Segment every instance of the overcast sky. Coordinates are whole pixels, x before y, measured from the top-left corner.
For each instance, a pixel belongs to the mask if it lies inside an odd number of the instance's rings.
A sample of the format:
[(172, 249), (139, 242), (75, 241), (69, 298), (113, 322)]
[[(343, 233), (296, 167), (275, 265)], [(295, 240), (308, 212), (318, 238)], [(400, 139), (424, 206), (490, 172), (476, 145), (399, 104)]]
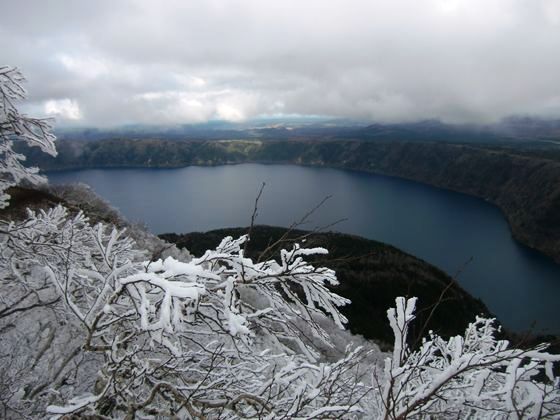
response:
[(27, 111), (52, 115), (63, 125), (108, 126), (132, 123), (189, 123), (215, 120), (242, 121), (260, 116), (293, 115), (320, 115), (381, 122), (394, 122), (436, 118), (448, 122), (490, 122), (512, 114), (560, 118), (560, 0), (279, 0), (232, 1), (202, 0), (153, 1), (52, 1), (0, 0), (0, 64), (18, 65), (28, 78), (29, 101)]

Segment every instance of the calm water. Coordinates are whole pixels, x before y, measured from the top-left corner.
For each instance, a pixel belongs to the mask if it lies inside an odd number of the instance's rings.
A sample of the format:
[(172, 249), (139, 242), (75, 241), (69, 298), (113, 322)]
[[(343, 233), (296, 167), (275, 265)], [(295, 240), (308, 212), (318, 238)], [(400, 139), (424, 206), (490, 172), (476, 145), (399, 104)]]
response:
[(421, 258), (453, 274), (472, 256), (472, 260), (457, 279), (470, 293), (482, 299), (508, 328), (527, 329), (535, 322), (537, 331), (560, 332), (559, 300), (560, 296), (560, 266), (513, 241), (505, 219), (497, 208), (479, 199), (402, 180), (349, 171), (281, 165), (244, 164), (235, 166), (205, 167), (190, 167), (179, 169), (133, 169), (72, 171), (49, 174), (50, 181), (56, 183), (85, 182), (120, 210), (130, 221), (143, 221), (154, 233), (202, 231), (224, 227), (245, 226), (249, 224), (255, 197), (262, 182), (267, 184), (259, 206), (258, 223), (286, 226), (299, 219), (327, 195), (332, 195), (331, 199), (311, 217), (311, 221), (303, 227), (310, 229), (343, 218), (348, 218), (333, 229), (389, 243)]

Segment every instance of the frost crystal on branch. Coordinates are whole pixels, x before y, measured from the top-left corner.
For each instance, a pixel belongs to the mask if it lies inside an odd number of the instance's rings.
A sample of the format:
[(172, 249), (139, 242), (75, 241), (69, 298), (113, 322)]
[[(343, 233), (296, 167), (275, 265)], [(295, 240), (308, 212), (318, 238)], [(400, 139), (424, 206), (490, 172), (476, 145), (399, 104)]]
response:
[(56, 156), (55, 137), (52, 133), (52, 122), (48, 119), (31, 118), (20, 113), (16, 107), (16, 103), (26, 98), (26, 92), (22, 85), (25, 80), (20, 71), (16, 68), (5, 66), (0, 66), (0, 208), (6, 207), (10, 196), (5, 192), (9, 188), (25, 180), (34, 184), (46, 181), (43, 177), (39, 176), (37, 168), (27, 168), (21, 163), (26, 159), (23, 155), (16, 153), (13, 149), (13, 140), (22, 140), (31, 146), (37, 146), (50, 155)]
[[(448, 341), (431, 332), (429, 339), (425, 339), (419, 349), (411, 352), (406, 342), (407, 331), (415, 308), (415, 299), (406, 300), (401, 297), (396, 299), (396, 308), (389, 309), (388, 316), (395, 338), (393, 358), (386, 360), (383, 380), (378, 378), (377, 406), (381, 412), (381, 417), (393, 419), (436, 417), (441, 416), (457, 418), (556, 418), (560, 413), (560, 392), (558, 386), (558, 378), (553, 378), (552, 363), (560, 361), (560, 356), (546, 353), (544, 344), (529, 351), (510, 348), (508, 341), (495, 339), (496, 331), (493, 319), (477, 318), (466, 330), (464, 335), (451, 337)], [(535, 379), (544, 373), (546, 379)]]
[(319, 355), (314, 344), (317, 339), (330, 345), (329, 335), (317, 321), (331, 315), (341, 328), (345, 319), (338, 311), (338, 306), (349, 301), (327, 290), (326, 283), (337, 284), (333, 270), (315, 267), (303, 261), (305, 256), (326, 252), (321, 249), (303, 249), (296, 245), (290, 250), (282, 251), (279, 259), (256, 263), (243, 255), (242, 246), (248, 237), (225, 238), (215, 250), (209, 250), (200, 258), (182, 262), (170, 257), (164, 260), (142, 261), (142, 254), (122, 232), (101, 225), (91, 226), (83, 213), (72, 216), (61, 206), (46, 212), (31, 213), (25, 222), (4, 224), (2, 238), (8, 250), (4, 265), (35, 266), (57, 291), (72, 323), (84, 333), (84, 350), (102, 356), (104, 361), (96, 381), (99, 392), (60, 401), (47, 409), (52, 414), (99, 414), (105, 410), (113, 416), (158, 414), (164, 416), (209, 417), (310, 417), (322, 415), (340, 416), (361, 411), (359, 403), (370, 388), (359, 381), (359, 363), (367, 353), (361, 349), (348, 350), (347, 356), (335, 364), (316, 363)]

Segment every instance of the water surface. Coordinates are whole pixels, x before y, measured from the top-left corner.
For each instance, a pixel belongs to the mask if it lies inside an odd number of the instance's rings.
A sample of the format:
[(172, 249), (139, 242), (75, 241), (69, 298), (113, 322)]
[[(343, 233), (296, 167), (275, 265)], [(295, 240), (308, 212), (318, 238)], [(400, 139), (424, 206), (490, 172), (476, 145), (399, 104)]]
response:
[(549, 259), (515, 242), (512, 238), (507, 223), (499, 209), (482, 200), (404, 180), (350, 171), (282, 165), (243, 164), (234, 166), (192, 167), (177, 169), (114, 169), (69, 171), (48, 174), (53, 183), (86, 182), (116, 207), (131, 221), (144, 222), (153, 233), (202, 231), (225, 227), (247, 226), (250, 222), (255, 197), (263, 181), (267, 184), (259, 205), (258, 223), (285, 226), (299, 219), (327, 195), (333, 196), (310, 219), (302, 228), (311, 229), (344, 218), (348, 219), (336, 225), (333, 229), (366, 237), (388, 243), (425, 260), (453, 275), (472, 257), (472, 261), (462, 270), (458, 280), (471, 294), (482, 299), (506, 326), (517, 330), (528, 329), (535, 323), (535, 330), (560, 333), (559, 299), (560, 295), (560, 267)]

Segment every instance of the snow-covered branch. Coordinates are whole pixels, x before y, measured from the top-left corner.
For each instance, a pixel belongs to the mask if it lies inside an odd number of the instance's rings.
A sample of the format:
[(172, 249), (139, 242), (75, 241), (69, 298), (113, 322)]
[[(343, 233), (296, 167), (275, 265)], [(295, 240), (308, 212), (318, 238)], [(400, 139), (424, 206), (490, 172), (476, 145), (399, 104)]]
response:
[(478, 318), (468, 326), (463, 336), (456, 336), (446, 340), (433, 333), (422, 344), (417, 350), (411, 351), (406, 342), (407, 332), (415, 307), (415, 299), (396, 298), (396, 308), (389, 309), (388, 316), (395, 338), (393, 357), (386, 360), (383, 380), (378, 379), (378, 405), (384, 418), (397, 419), (442, 416), (458, 418), (484, 417), (503, 418), (555, 418), (560, 412), (559, 379), (552, 374), (552, 364), (560, 360), (560, 356), (545, 353), (546, 346), (542, 345), (530, 350), (510, 348), (509, 342), (496, 339), (497, 328), (493, 319)]
[(122, 232), (101, 225), (91, 226), (82, 212), (72, 216), (61, 206), (48, 211), (30, 212), (26, 221), (4, 223), (1, 227), (4, 250), (4, 267), (19, 266), (43, 275), (57, 292), (69, 316), (68, 320), (84, 331), (84, 350), (102, 355), (104, 362), (97, 381), (103, 394), (88, 395), (50, 408), (52, 415), (71, 412), (98, 413), (109, 404), (112, 416), (132, 412), (147, 414), (157, 412), (164, 416), (182, 412), (200, 415), (228, 413), (233, 416), (317, 416), (321, 413), (355, 413), (369, 388), (361, 383), (356, 369), (365, 353), (361, 349), (349, 350), (349, 356), (336, 364), (317, 364), (319, 353), (314, 345), (317, 339), (330, 344), (329, 335), (317, 321), (330, 315), (341, 328), (345, 319), (337, 309), (348, 301), (329, 291), (325, 284), (337, 284), (333, 270), (317, 268), (305, 262), (304, 257), (327, 251), (320, 249), (304, 249), (297, 246), (281, 252), (279, 259), (256, 263), (244, 256), (242, 246), (247, 238), (225, 238), (216, 249), (207, 251), (201, 258), (179, 261), (171, 257), (154, 261), (143, 261), (143, 255)]
[(27, 181), (34, 184), (46, 181), (43, 177), (38, 174), (38, 168), (26, 168), (22, 163), (25, 159), (24, 155), (14, 152), (13, 147), (13, 141), (22, 140), (30, 146), (37, 146), (46, 153), (56, 157), (55, 137), (52, 131), (52, 120), (48, 119), (32, 118), (20, 113), (16, 106), (18, 101), (25, 99), (26, 92), (22, 84), (26, 80), (17, 68), (6, 66), (0, 66), (0, 208), (7, 207), (9, 196), (5, 191), (10, 187), (16, 185), (23, 181)]

